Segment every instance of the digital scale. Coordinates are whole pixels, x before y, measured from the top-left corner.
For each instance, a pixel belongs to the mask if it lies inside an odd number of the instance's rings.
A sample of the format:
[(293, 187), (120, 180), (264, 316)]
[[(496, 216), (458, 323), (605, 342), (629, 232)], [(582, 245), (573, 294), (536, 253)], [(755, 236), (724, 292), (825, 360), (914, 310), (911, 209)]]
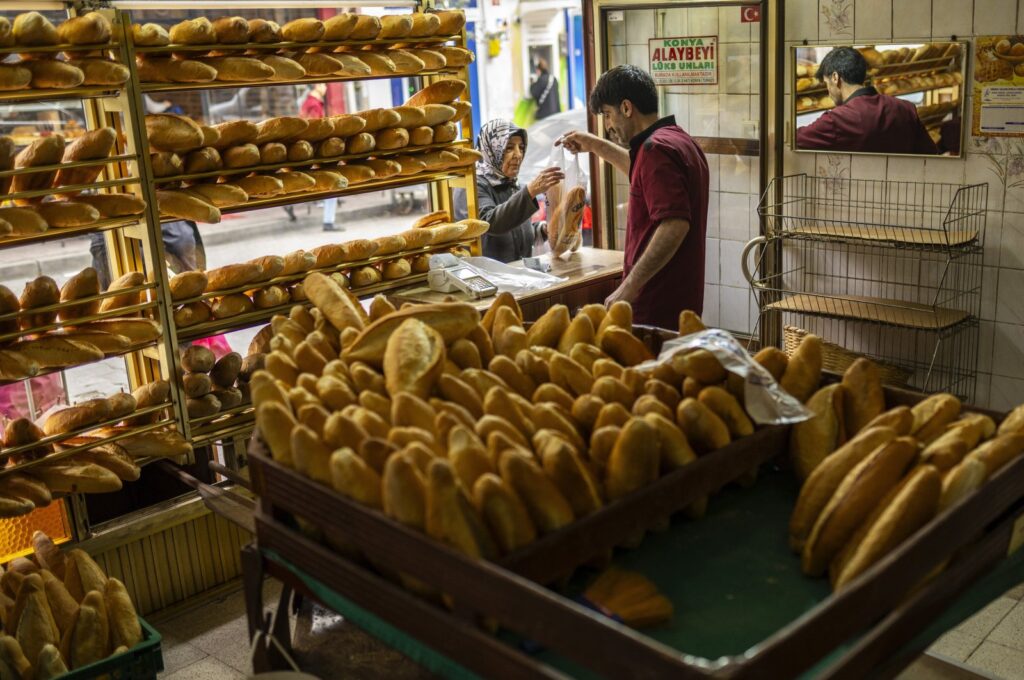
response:
[(478, 269), (449, 253), (431, 255), (429, 262), (428, 283), (430, 289), (439, 292), (447, 293), (460, 291), (475, 299), (486, 298), (497, 294), (498, 288)]

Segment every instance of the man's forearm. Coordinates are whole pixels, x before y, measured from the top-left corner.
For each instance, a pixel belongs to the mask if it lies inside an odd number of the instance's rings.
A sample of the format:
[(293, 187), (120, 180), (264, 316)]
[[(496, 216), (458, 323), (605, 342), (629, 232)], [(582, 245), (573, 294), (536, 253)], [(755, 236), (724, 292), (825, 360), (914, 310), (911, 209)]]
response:
[(660, 223), (640, 258), (634, 266), (624, 283), (635, 295), (641, 288), (669, 263), (687, 236), (690, 226), (688, 220), (670, 219)]
[(606, 139), (599, 138), (595, 143), (593, 151), (599, 157), (612, 165), (628, 177), (630, 163), (628, 150)]

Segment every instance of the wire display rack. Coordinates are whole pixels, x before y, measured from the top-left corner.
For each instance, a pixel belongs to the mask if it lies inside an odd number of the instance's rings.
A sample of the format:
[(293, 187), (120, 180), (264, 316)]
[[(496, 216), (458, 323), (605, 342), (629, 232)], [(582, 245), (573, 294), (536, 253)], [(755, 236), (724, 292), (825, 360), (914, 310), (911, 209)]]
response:
[[(759, 325), (800, 333), (813, 332), (835, 347), (838, 353), (867, 356), (894, 367), (887, 377), (892, 384), (902, 382), (922, 391), (947, 391), (973, 399), (978, 347), (978, 319), (980, 315), (984, 235), (987, 211), (987, 185), (954, 185), (793, 175), (774, 179), (762, 196), (758, 211), (765, 218), (767, 235), (748, 242), (743, 254), (742, 271), (759, 299)], [(758, 251), (754, 274), (748, 265), (752, 251)], [(779, 264), (768, 272), (768, 260)]]

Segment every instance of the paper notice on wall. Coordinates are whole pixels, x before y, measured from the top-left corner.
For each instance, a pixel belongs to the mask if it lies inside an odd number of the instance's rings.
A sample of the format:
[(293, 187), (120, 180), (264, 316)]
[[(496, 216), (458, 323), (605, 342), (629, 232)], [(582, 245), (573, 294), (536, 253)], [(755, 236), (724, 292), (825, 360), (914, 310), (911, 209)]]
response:
[(1024, 36), (1014, 35), (977, 36), (974, 56), (973, 109), (972, 132), (973, 136), (1024, 136)]
[(696, 37), (676, 37), (649, 39), (649, 71), (657, 85), (712, 85), (718, 83), (718, 36), (700, 36)]

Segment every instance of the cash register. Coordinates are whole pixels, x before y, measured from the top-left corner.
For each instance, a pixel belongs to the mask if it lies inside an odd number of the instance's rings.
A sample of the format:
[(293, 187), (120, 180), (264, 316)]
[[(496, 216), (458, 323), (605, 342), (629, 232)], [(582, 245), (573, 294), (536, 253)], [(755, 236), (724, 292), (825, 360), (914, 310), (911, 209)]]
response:
[(487, 278), (484, 272), (455, 256), (449, 253), (433, 254), (429, 259), (428, 286), (434, 291), (446, 293), (460, 291), (475, 299), (480, 299), (496, 295), (498, 291), (497, 286)]

